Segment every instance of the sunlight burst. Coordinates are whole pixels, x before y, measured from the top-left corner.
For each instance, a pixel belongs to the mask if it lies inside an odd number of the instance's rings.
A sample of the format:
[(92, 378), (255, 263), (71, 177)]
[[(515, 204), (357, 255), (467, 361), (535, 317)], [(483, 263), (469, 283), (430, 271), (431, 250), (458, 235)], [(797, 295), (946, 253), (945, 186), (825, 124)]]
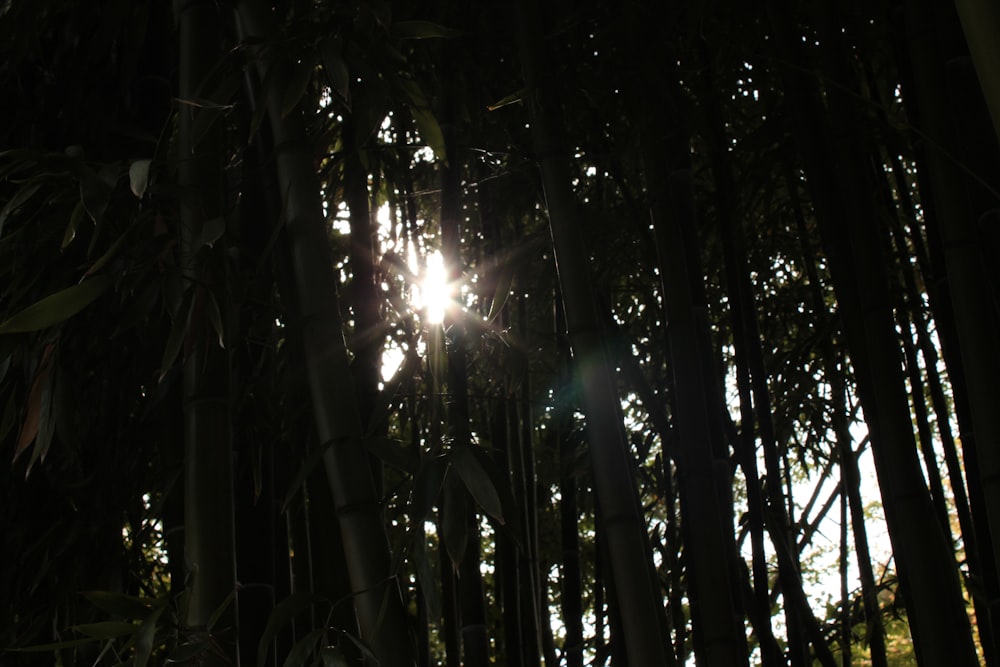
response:
[(453, 289), (448, 280), (448, 274), (440, 251), (435, 251), (427, 257), (426, 272), (421, 283), (420, 292), (422, 304), (425, 309), (428, 323), (433, 324), (440, 324), (444, 319), (446, 310), (451, 303), (453, 295)]

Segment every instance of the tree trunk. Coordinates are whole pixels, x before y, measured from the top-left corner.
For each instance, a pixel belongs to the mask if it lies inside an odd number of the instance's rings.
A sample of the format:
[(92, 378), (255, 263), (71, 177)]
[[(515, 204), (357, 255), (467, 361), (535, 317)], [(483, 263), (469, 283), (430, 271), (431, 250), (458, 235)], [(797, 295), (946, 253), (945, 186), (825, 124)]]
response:
[(518, 35), (525, 82), (533, 92), (530, 106), (532, 134), (535, 152), (539, 156), (543, 185), (571, 344), (579, 371), (590, 443), (591, 466), (603, 514), (599, 519), (607, 530), (609, 558), (617, 588), (630, 661), (637, 665), (661, 665), (667, 663), (666, 638), (661, 636), (658, 614), (663, 613), (657, 582), (650, 580), (651, 556), (646, 546), (645, 523), (638, 500), (632, 469), (617, 416), (618, 398), (591, 286), (586, 252), (577, 229), (578, 217), (570, 182), (566, 150), (557, 137), (561, 135), (558, 107), (546, 86), (551, 82), (538, 69), (544, 61), (539, 21), (530, 3), (520, 1)]
[[(361, 419), (354, 384), (344, 380), (351, 377), (318, 182), (300, 111), (284, 114), (281, 88), (273, 87), (266, 98), (275, 145), (281, 148), (275, 156), (279, 188), (284, 200), (287, 237), (299, 302), (289, 305), (289, 310), (301, 317), (302, 345), (307, 362), (306, 373), (320, 446), (325, 448), (323, 460), (342, 533), (348, 571), (362, 638), (370, 647), (383, 667), (413, 665), (413, 651), (399, 588), (392, 571), (389, 547), (379, 502), (364, 445)], [(252, 0), (237, 3), (242, 37), (268, 40), (267, 21), (263, 6)], [(257, 61), (261, 81), (268, 81), (267, 71), (283, 67), (264, 50)]]
[[(837, 120), (816, 120), (828, 117), (809, 81), (798, 72), (782, 71), (800, 153), (830, 265), (860, 395), (871, 436), (882, 497), (917, 656), (922, 664), (978, 664), (951, 549), (937, 525), (929, 530), (926, 519), (933, 512), (920, 469), (901, 372), (899, 350), (890, 313), (886, 277), (882, 271), (881, 242), (874, 202), (865, 203), (865, 161), (858, 156), (852, 122), (853, 113), (839, 92), (829, 98)], [(789, 7), (771, 1), (769, 11), (779, 57), (789, 62), (804, 62), (797, 54), (798, 39), (787, 23)], [(848, 81), (837, 68), (838, 57), (828, 56), (826, 64), (835, 80)], [(832, 29), (824, 31), (823, 43), (832, 51), (835, 43)]]
[[(196, 145), (193, 130), (196, 115), (217, 113), (185, 102), (199, 97), (199, 87), (219, 57), (221, 33), (218, 9), (213, 2), (193, 2), (176, 8), (180, 36), (178, 184), (187, 192), (181, 201), (181, 268), (190, 300), (183, 375), (185, 463), (185, 559), (190, 569), (190, 586), (185, 624), (211, 634), (222, 654), (206, 653), (212, 661), (238, 660), (236, 641), (236, 609), (232, 598), (236, 585), (229, 352), (222, 348), (224, 332), (216, 328), (229, 325), (226, 320), (228, 292), (222, 242), (211, 248), (202, 244), (206, 227), (222, 220), (222, 158), (220, 130), (212, 131)], [(227, 607), (214, 627), (207, 627), (214, 613)]]

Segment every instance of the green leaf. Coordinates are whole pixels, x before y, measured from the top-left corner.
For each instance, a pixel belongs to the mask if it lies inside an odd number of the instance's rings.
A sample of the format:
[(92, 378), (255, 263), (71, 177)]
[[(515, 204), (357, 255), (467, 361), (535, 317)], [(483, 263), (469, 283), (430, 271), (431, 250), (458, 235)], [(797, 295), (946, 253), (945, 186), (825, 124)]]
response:
[[(43, 404), (49, 400), (50, 391), (49, 387), (52, 370), (51, 355), (55, 345), (50, 343), (45, 346), (39, 366), (31, 385), (24, 417), (13, 456), (13, 461), (16, 462), (19, 457), (36, 438), (39, 433)], [(30, 463), (27, 469), (30, 473)]]
[(469, 532), (467, 509), (467, 494), (462, 485), (453, 474), (445, 477), (444, 492), (444, 499), (441, 507), (443, 516), (440, 521), (441, 536), (454, 568), (457, 571), (464, 557), (468, 542)]
[(32, 305), (14, 315), (0, 325), (0, 334), (21, 333), (37, 331), (60, 323), (76, 314), (104, 293), (114, 282), (110, 275), (100, 275), (51, 295)]
[(209, 643), (206, 641), (195, 641), (177, 646), (173, 651), (171, 651), (167, 658), (167, 663), (190, 663), (209, 648)]
[(2, 237), (2, 233), (7, 219), (29, 200), (42, 187), (42, 182), (38, 181), (33, 181), (24, 186), (11, 198), (0, 212), (0, 237)]
[(224, 333), (220, 310), (214, 295), (211, 291), (205, 290), (205, 307), (207, 317), (217, 336), (219, 347), (225, 350)]
[(149, 159), (135, 160), (130, 166), (129, 171), (129, 176), (130, 188), (132, 192), (138, 199), (142, 199), (148, 186), (150, 166), (152, 161)]
[(447, 165), (447, 155), (445, 142), (442, 130), (436, 118), (431, 111), (429, 102), (420, 87), (415, 81), (407, 79), (400, 79), (399, 84), (410, 100), (410, 110), (422, 138), (433, 151), (438, 159)]
[(259, 641), (257, 667), (264, 667), (272, 643), (278, 631), (291, 622), (294, 617), (308, 609), (315, 604), (325, 602), (324, 598), (308, 593), (293, 593), (276, 605), (272, 611)]
[(89, 267), (85, 275), (88, 276), (99, 273), (111, 259), (115, 257), (120, 249), (131, 236), (132, 230), (136, 228), (136, 225), (132, 225), (116, 239), (114, 243)]
[(222, 237), (225, 232), (226, 226), (224, 218), (220, 217), (214, 217), (204, 222), (202, 226), (201, 237), (200, 241), (202, 245), (212, 247), (215, 242)]
[(107, 621), (102, 622), (83, 624), (72, 626), (74, 630), (93, 638), (98, 639), (112, 639), (132, 634), (136, 631), (138, 626), (132, 623), (117, 621)]
[[(415, 543), (412, 552), (416, 571), (417, 579), (421, 586), (424, 593), (424, 599), (427, 612), (430, 618), (440, 618), (442, 605), (441, 594), (438, 577), (427, 553), (426, 539)], [(421, 535), (425, 534), (421, 531)]]
[(366, 448), (385, 463), (402, 471), (411, 473), (416, 469), (418, 461), (415, 452), (399, 440), (385, 437), (370, 437), (363, 440)]
[(509, 298), (511, 287), (515, 274), (513, 263), (508, 262), (503, 266), (497, 280), (496, 288), (494, 294), (491, 304), (489, 313), (486, 320), (491, 323), (500, 313)]
[(234, 602), (236, 598), (236, 589), (234, 588), (217, 608), (213, 612), (208, 619), (206, 625), (207, 629), (211, 631), (222, 616), (226, 611)]
[(91, 170), (87, 169), (82, 176), (80, 183), (80, 193), (81, 199), (88, 213), (96, 225), (100, 223), (110, 201), (113, 190), (111, 186)]
[(52, 442), (55, 431), (55, 420), (53, 414), (55, 387), (58, 375), (55, 368), (51, 365), (53, 371), (50, 375), (50, 381), (43, 384), (40, 405), (38, 424), (38, 432), (26, 472), (26, 479), (36, 461), (44, 461)]
[(254, 102), (253, 111), (249, 127), (248, 142), (252, 141), (257, 134), (262, 123), (267, 113), (267, 95), (270, 88), (273, 85), (275, 68), (269, 70), (257, 92)]
[(323, 636), (326, 632), (324, 628), (318, 628), (305, 635), (302, 639), (298, 641), (289, 653), (284, 662), (282, 667), (306, 667), (309, 663), (307, 660), (309, 656), (315, 653)]
[(527, 94), (529, 89), (524, 87), (487, 107), (488, 111), (493, 111), (502, 107), (522, 101)]
[(6, 651), (17, 652), (31, 653), (38, 652), (51, 652), (84, 645), (92, 643), (99, 640), (95, 638), (80, 639), (23, 647), (11, 648), (7, 648)]
[(181, 350), (189, 328), (192, 308), (192, 291), (188, 290), (184, 294), (177, 312), (174, 317), (170, 334), (167, 340), (160, 366), (159, 378), (161, 382), (173, 365)]
[(414, 478), (413, 487), (413, 497), (410, 507), (410, 521), (414, 524), (423, 523), (430, 514), (432, 508), (437, 502), (443, 483), (448, 464), (446, 457), (439, 456), (425, 460), (423, 464), (418, 470)]
[(109, 614), (129, 619), (146, 619), (152, 610), (149, 601), (136, 597), (108, 591), (88, 591), (81, 593), (87, 600), (103, 611)]
[(321, 47), (321, 56), (329, 85), (333, 91), (343, 99), (349, 111), (351, 106), (350, 87), (350, 72), (341, 54), (341, 40), (333, 37), (324, 41)]
[(285, 118), (294, 110), (305, 93), (315, 67), (311, 60), (303, 60), (294, 66), (283, 94), (281, 106), (281, 117)]
[(342, 650), (336, 647), (330, 646), (326, 646), (321, 649), (321, 656), (323, 663), (323, 667), (348, 667), (348, 662), (346, 657)]
[(439, 24), (428, 21), (420, 20), (399, 21), (392, 25), (391, 32), (392, 36), (401, 39), (455, 38), (463, 35), (462, 31), (445, 27)]
[(343, 437), (322, 444), (314, 449), (303, 462), (291, 483), (284, 499), (281, 510), (284, 513), (288, 508), (291, 502), (306, 479), (322, 459), (328, 447), (337, 442), (345, 442), (347, 438)]
[(87, 214), (82, 201), (77, 203), (71, 215), (69, 224), (67, 226), (61, 245), (61, 249), (65, 249), (74, 239), (79, 225)]
[(453, 468), (458, 474), (477, 503), (491, 516), (503, 526), (504, 522), (501, 501), (493, 482), (486, 470), (471, 450), (471, 446), (453, 449), (448, 456)]
[(378, 396), (366, 429), (369, 435), (374, 433), (381, 432), (382, 427), (386, 424), (393, 405), (396, 401), (400, 388), (409, 383), (419, 368), (421, 363), (419, 355), (412, 350), (408, 350), (403, 363), (396, 371), (391, 379), (387, 382)]
[(134, 652), (133, 667), (145, 667), (148, 662), (154, 648), (154, 642), (158, 619), (165, 609), (167, 605), (161, 604), (158, 608), (143, 621), (139, 627), (138, 631), (133, 635), (129, 643), (134, 642), (135, 647)]

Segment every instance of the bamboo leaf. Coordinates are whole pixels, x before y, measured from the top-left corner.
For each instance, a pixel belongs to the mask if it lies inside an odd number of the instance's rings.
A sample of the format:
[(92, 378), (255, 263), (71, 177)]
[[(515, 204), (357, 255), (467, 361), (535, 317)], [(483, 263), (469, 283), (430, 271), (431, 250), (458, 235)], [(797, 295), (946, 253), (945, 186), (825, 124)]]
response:
[(364, 657), (367, 664), (378, 664), (378, 658), (367, 643), (349, 633), (344, 633), (347, 638), (359, 649)]
[(432, 508), (437, 502), (448, 465), (446, 457), (434, 457), (424, 462), (415, 475), (413, 485), (413, 498), (410, 505), (410, 519), (413, 524), (422, 523), (429, 516)]
[(206, 315), (217, 336), (218, 344), (221, 349), (225, 349), (224, 334), (222, 319), (218, 303), (214, 295), (211, 291), (205, 290), (206, 297), (205, 302)]
[(133, 667), (145, 667), (151, 657), (154, 646), (155, 635), (157, 623), (166, 606), (161, 604), (157, 609), (144, 620), (133, 637), (135, 644)]
[(529, 89), (524, 87), (511, 94), (506, 96), (493, 104), (486, 107), (490, 112), (508, 105), (521, 102), (527, 94)]
[(498, 277), (495, 292), (491, 304), (489, 313), (486, 320), (491, 323), (500, 313), (509, 298), (511, 287), (515, 274), (513, 263), (507, 263), (503, 267)]
[(411, 473), (416, 469), (418, 461), (414, 452), (398, 440), (384, 437), (371, 437), (364, 440), (366, 448), (385, 463), (405, 472)]
[(100, 622), (76, 625), (72, 626), (74, 630), (86, 635), (95, 639), (112, 639), (128, 635), (130, 635), (135, 632), (138, 626), (132, 623), (117, 621)]
[(87, 600), (103, 611), (109, 614), (129, 619), (144, 619), (148, 617), (152, 609), (149, 603), (141, 598), (108, 591), (88, 591), (81, 593)]
[(100, 223), (110, 201), (113, 189), (107, 182), (88, 168), (80, 180), (80, 196), (86, 210), (95, 224)]
[(113, 284), (113, 278), (107, 274), (95, 277), (51, 295), (17, 313), (0, 325), (0, 334), (21, 333), (37, 331), (60, 323), (76, 314), (104, 293)]
[(204, 222), (202, 228), (200, 241), (202, 245), (210, 247), (224, 235), (226, 226), (224, 218), (220, 217), (214, 217)]
[(181, 350), (189, 328), (192, 308), (191, 291), (186, 291), (183, 296), (181, 303), (174, 317), (172, 327), (166, 343), (160, 367), (159, 382), (163, 379), (174, 363)]
[(99, 639), (87, 637), (88, 638), (36, 645), (26, 647), (6, 648), (7, 651), (24, 653), (51, 652), (84, 645), (93, 643)]
[(52, 413), (53, 409), (53, 398), (55, 394), (54, 386), (57, 380), (58, 374), (52, 370), (49, 381), (43, 384), (41, 395), (37, 434), (31, 456), (26, 471), (26, 478), (37, 461), (44, 461), (52, 442), (55, 431), (55, 420)]
[(468, 541), (467, 507), (466, 502), (467, 494), (463, 486), (453, 474), (445, 477), (444, 492), (444, 500), (442, 504), (442, 516), (440, 522), (441, 536), (454, 568), (457, 571), (464, 557)]
[(433, 151), (436, 157), (443, 163), (447, 164), (447, 160), (446, 147), (443, 133), (435, 116), (427, 109), (411, 108), (412, 114), (418, 128), (420, 135), (426, 143)]
[(214, 626), (230, 606), (234, 603), (236, 596), (236, 589), (234, 588), (213, 612), (206, 622), (206, 627), (210, 632), (214, 627)]
[[(285, 512), (306, 479), (320, 462), (328, 447), (334, 444), (335, 441), (330, 441), (315, 448), (302, 463), (297, 474), (291, 483), (284, 499), (281, 511)], [(347, 441), (344, 437), (340, 442)]]
[(24, 186), (11, 198), (0, 212), (0, 238), (2, 238), (3, 229), (8, 218), (13, 214), (38, 192), (42, 185), (41, 181), (34, 181)]
[(278, 631), (288, 624), (298, 615), (319, 602), (325, 602), (324, 598), (308, 593), (293, 593), (276, 605), (272, 611), (259, 641), (257, 667), (264, 667), (272, 643)]
[(406, 79), (400, 79), (399, 84), (410, 100), (410, 106), (411, 112), (421, 137), (433, 151), (438, 159), (447, 165), (447, 155), (445, 142), (442, 130), (436, 118), (430, 110), (430, 105), (423, 91), (415, 81)]
[(149, 180), (149, 174), (151, 163), (151, 159), (135, 160), (130, 166), (129, 171), (129, 176), (130, 188), (132, 192), (138, 199), (142, 199), (148, 186)]
[(309, 656), (315, 653), (321, 640), (326, 632), (324, 628), (319, 628), (310, 632), (297, 642), (289, 653), (284, 662), (282, 667), (303, 667), (309, 664), (307, 660)]
[(323, 667), (348, 667), (348, 662), (346, 657), (342, 650), (337, 647), (329, 646), (321, 648), (321, 656), (323, 663)]
[(486, 470), (469, 448), (459, 447), (450, 451), (449, 458), (453, 468), (459, 475), (472, 496), (485, 511), (502, 525), (505, 523), (500, 498), (493, 482)]
[(111, 259), (115, 257), (120, 249), (131, 236), (132, 231), (136, 227), (133, 225), (120, 235), (110, 247), (88, 269), (85, 276), (90, 276), (99, 273), (107, 264)]
[(77, 203), (70, 217), (70, 221), (66, 229), (61, 245), (61, 249), (65, 249), (74, 239), (80, 223), (87, 214), (82, 201)]
[(289, 82), (285, 88), (281, 105), (281, 118), (287, 117), (296, 107), (303, 96), (310, 81), (314, 68), (314, 63), (310, 60), (303, 60), (295, 65), (289, 78)]
[(27, 407), (15, 450), (12, 462), (16, 462), (23, 451), (34, 441), (38, 434), (43, 402), (51, 374), (50, 356), (54, 346), (50, 343), (44, 349), (41, 360), (29, 393)]
[(420, 20), (410, 20), (397, 22), (392, 25), (391, 32), (392, 36), (401, 39), (421, 39), (444, 38), (455, 38), (463, 35), (462, 31), (445, 27), (439, 24), (428, 21)]
[(350, 74), (346, 63), (341, 55), (340, 39), (331, 38), (326, 40), (321, 47), (321, 56), (329, 84), (332, 90), (343, 99), (349, 111), (351, 107), (350, 90)]
[(179, 663), (186, 664), (194, 662), (194, 660), (208, 649), (209, 645), (207, 641), (195, 641), (180, 645), (170, 652), (167, 658), (167, 663)]

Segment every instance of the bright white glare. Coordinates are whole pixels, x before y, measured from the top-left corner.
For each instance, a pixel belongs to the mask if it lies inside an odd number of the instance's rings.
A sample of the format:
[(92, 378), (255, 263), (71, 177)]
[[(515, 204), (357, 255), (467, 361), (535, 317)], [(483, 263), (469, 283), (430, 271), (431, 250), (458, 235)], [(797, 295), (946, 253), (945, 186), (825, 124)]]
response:
[(420, 287), (420, 293), (422, 304), (425, 309), (428, 323), (433, 324), (439, 324), (444, 320), (445, 312), (452, 299), (452, 289), (449, 283), (447, 271), (440, 251), (435, 251), (427, 257), (426, 271)]
[(405, 358), (405, 350), (399, 345), (391, 341), (383, 351), (382, 358), (381, 374), (382, 382), (386, 382), (390, 380), (402, 364)]

